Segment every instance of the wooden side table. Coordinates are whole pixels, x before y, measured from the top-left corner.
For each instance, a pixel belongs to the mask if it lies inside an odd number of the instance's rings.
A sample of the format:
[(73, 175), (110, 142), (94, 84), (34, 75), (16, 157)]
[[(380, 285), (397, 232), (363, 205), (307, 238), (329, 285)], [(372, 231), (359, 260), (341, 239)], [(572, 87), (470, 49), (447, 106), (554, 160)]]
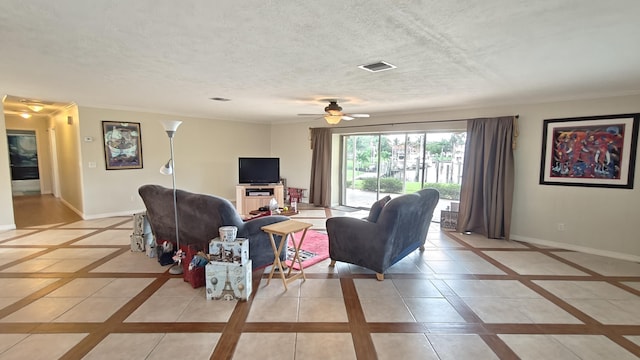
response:
[[(274, 262), (267, 281), (267, 286), (270, 282), (277, 267), (285, 288), (286, 290), (288, 283), (300, 278), (306, 280), (301, 260), (299, 255), (299, 251), (307, 231), (313, 224), (292, 220), (285, 221), (261, 227), (262, 230), (268, 233), (274, 253)], [(301, 270), (297, 273), (292, 275), (292, 266), (289, 267), (286, 276), (279, 255), (287, 243), (290, 236), (294, 249), (294, 257), (292, 264), (297, 262)], [(304, 231), (298, 243), (296, 244), (293, 234), (300, 231)], [(278, 246), (273, 235), (278, 235), (281, 237)]]

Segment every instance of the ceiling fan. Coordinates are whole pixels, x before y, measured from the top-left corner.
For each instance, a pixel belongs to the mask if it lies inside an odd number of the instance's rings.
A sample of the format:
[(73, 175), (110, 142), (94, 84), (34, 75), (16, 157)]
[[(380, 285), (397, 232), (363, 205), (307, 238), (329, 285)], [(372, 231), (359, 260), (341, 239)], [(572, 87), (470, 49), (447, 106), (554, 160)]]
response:
[(342, 112), (342, 107), (337, 104), (337, 100), (332, 99), (328, 99), (329, 105), (324, 108), (325, 114), (297, 114), (300, 116), (323, 116), (326, 121), (330, 124), (338, 124), (342, 119), (347, 121), (352, 120), (355, 118), (367, 118), (371, 116), (369, 114), (357, 113), (351, 114)]

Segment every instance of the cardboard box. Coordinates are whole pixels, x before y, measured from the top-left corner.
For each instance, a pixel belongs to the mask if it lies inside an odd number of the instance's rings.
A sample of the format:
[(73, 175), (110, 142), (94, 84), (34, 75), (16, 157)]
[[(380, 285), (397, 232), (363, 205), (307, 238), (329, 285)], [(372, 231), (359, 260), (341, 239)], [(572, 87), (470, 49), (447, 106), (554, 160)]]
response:
[(205, 284), (206, 288), (205, 295), (208, 300), (247, 300), (252, 291), (252, 261), (250, 260), (245, 264), (240, 264), (220, 262), (214, 262), (210, 263), (205, 266)]
[(249, 241), (245, 238), (238, 238), (232, 242), (226, 242), (222, 241), (217, 237), (210, 241), (209, 246), (210, 262), (219, 262), (241, 264), (246, 264), (249, 260)]

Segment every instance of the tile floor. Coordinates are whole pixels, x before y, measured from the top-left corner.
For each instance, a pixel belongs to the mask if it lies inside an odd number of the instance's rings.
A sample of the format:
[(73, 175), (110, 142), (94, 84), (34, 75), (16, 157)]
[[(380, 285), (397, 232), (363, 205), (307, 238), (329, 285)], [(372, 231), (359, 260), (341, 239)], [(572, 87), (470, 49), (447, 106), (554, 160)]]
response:
[[(254, 291), (248, 302), (206, 301), (203, 288), (193, 289), (178, 276), (172, 276), (156, 260), (128, 249), (132, 222), (127, 216), (104, 219), (34, 226), (0, 233), (0, 360), (7, 359), (276, 359), (592, 359), (637, 359), (640, 355), (640, 264), (568, 251), (440, 231), (436, 223), (431, 227), (424, 252), (416, 251), (390, 269), (384, 282), (377, 282), (372, 271), (344, 263), (328, 268), (328, 260), (307, 268), (307, 282), (295, 281), (286, 292), (278, 280), (265, 287), (265, 273), (253, 273)], [(327, 216), (363, 216), (336, 210), (303, 210), (296, 218), (313, 223), (315, 229), (322, 230)]]

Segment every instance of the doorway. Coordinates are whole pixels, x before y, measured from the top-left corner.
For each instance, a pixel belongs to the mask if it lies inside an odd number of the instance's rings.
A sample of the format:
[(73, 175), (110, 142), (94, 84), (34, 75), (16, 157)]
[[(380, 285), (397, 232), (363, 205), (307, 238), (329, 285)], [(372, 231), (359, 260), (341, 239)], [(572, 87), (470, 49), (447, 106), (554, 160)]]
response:
[(36, 136), (36, 132), (31, 130), (7, 130), (7, 134), (10, 159), (10, 167), (12, 191), (12, 196), (31, 195), (40, 194), (40, 177)]

